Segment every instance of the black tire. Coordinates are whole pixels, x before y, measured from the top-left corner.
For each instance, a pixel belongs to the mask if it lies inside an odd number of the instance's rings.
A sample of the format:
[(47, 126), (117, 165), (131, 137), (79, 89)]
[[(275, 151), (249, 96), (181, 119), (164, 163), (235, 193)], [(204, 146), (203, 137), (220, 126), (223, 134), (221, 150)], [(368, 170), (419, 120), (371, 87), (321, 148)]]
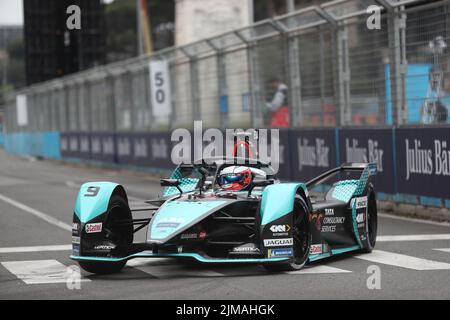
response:
[(265, 269), (272, 272), (287, 271), (294, 271), (302, 269), (308, 260), (312, 237), (309, 226), (308, 212), (307, 205), (301, 197), (296, 197), (294, 205), (293, 230), (293, 250), (294, 255), (291, 260), (283, 263), (271, 264), (267, 264), (263, 265)]
[(79, 261), (79, 264), (82, 269), (90, 273), (99, 274), (104, 274), (102, 275), (110, 274), (119, 273), (123, 268), (126, 264), (126, 261), (114, 262), (91, 261)]
[(369, 186), (368, 195), (367, 219), (368, 229), (368, 238), (366, 242), (366, 247), (361, 250), (364, 253), (368, 253), (372, 252), (374, 248), (376, 243), (377, 233), (378, 222), (377, 215), (377, 205), (375, 192), (372, 185)]
[[(104, 227), (108, 241), (116, 245), (118, 249), (114, 252), (114, 256), (127, 256), (129, 253), (128, 247), (133, 241), (133, 225), (119, 226), (115, 225), (116, 220), (124, 220), (131, 219), (131, 211), (125, 198), (116, 194), (111, 197), (108, 207), (107, 215)], [(111, 274), (120, 272), (126, 264), (127, 260), (115, 262), (99, 261), (78, 261), (81, 268), (88, 272), (96, 274)]]

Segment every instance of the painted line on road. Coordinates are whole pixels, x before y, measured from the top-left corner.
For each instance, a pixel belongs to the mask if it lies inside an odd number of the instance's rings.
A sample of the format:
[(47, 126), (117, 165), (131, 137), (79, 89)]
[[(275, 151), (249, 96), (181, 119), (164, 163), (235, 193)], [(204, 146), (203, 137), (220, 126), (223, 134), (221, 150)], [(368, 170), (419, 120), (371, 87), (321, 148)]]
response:
[(17, 261), (1, 262), (2, 265), (10, 272), (27, 284), (43, 284), (66, 283), (70, 281), (78, 280), (82, 282), (88, 282), (92, 280), (82, 278), (80, 273), (74, 271), (70, 272), (69, 268), (63, 264), (55, 260), (35, 260), (31, 261)]
[(39, 246), (17, 247), (10, 247), (0, 248), (0, 253), (17, 253), (36, 252), (57, 251), (68, 251), (72, 250), (72, 245), (53, 245), (49, 246)]
[(176, 260), (172, 259), (162, 258), (154, 258), (148, 259), (142, 258), (139, 258), (128, 261), (127, 266), (132, 267), (136, 269), (146, 273), (156, 278), (188, 277), (197, 277), (201, 278), (206, 277), (222, 277), (226, 275), (220, 273), (210, 270), (194, 268), (187, 268), (182, 265), (177, 264)]
[(354, 256), (356, 258), (376, 263), (384, 264), (389, 265), (396, 266), (409, 269), (418, 270), (450, 270), (450, 264), (448, 263), (441, 262), (419, 258), (401, 254), (378, 250), (374, 250), (371, 254), (365, 254)]
[(434, 250), (442, 252), (450, 253), (450, 248), (435, 248), (437, 249), (432, 249)]
[(53, 217), (45, 213), (41, 212), (26, 205), (10, 198), (0, 194), (0, 200), (1, 200), (20, 209), (33, 215), (51, 224), (63, 229), (67, 231), (72, 231), (72, 227), (64, 222), (60, 221)]
[(377, 236), (377, 242), (389, 242), (408, 241), (421, 241), (442, 240), (450, 240), (450, 234), (422, 234), (424, 235), (418, 234), (420, 235), (404, 235), (382, 236)]
[(320, 265), (316, 266), (311, 266), (309, 267), (307, 266), (302, 269), (298, 271), (292, 271), (286, 272), (284, 273), (291, 274), (325, 274), (346, 273), (351, 273), (352, 271), (337, 268), (324, 265)]
[(428, 220), (417, 218), (413, 218), (384, 213), (378, 213), (379, 217), (391, 219), (405, 221), (417, 223), (426, 224), (445, 227), (450, 227), (450, 223), (446, 222), (439, 222)]

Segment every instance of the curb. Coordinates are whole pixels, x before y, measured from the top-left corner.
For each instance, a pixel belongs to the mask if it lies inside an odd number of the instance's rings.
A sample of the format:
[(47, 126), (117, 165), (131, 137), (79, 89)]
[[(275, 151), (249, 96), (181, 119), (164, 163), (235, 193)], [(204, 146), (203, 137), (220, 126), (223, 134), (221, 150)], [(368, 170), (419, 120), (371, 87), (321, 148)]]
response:
[(421, 205), (417, 205), (401, 203), (397, 203), (390, 201), (377, 201), (378, 209), (387, 213), (393, 215), (411, 218), (415, 218), (425, 220), (429, 220), (437, 222), (450, 222), (450, 210), (446, 208), (428, 207)]

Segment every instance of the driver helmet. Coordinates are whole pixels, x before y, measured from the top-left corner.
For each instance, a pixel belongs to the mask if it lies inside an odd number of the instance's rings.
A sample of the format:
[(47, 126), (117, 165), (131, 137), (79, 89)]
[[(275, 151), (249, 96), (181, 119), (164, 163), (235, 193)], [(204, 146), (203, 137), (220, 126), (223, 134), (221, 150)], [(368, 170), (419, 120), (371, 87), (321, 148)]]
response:
[(218, 183), (222, 189), (230, 191), (242, 191), (247, 190), (250, 186), (252, 182), (255, 175), (266, 175), (263, 171), (255, 168), (251, 168), (246, 166), (231, 166), (223, 169), (220, 173), (218, 179)]

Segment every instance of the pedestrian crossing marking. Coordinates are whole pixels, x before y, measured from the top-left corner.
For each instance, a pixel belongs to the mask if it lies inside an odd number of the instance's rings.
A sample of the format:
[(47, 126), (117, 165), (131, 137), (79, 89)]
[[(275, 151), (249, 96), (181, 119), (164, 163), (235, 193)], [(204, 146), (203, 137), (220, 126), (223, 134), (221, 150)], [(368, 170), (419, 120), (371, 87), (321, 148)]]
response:
[(363, 254), (355, 256), (356, 258), (376, 263), (384, 264), (389, 265), (396, 266), (409, 269), (418, 270), (450, 270), (450, 264), (448, 263), (441, 262), (419, 258), (401, 254), (378, 250), (374, 250), (371, 254)]
[[(169, 259), (161, 258), (151, 259), (139, 258), (128, 261), (129, 266), (151, 275), (157, 278), (184, 277), (222, 277), (226, 275), (215, 271), (205, 269), (191, 268), (185, 268), (184, 266), (177, 264), (173, 264), (173, 259)], [(172, 264), (168, 264), (169, 261), (172, 260)]]
[(288, 274), (324, 274), (345, 273), (351, 273), (352, 271), (342, 269), (324, 265), (317, 265), (315, 266), (306, 266), (302, 269), (297, 271), (293, 271), (285, 272)]
[(39, 246), (17, 247), (10, 247), (0, 248), (0, 253), (20, 253), (35, 252), (56, 251), (68, 251), (72, 250), (72, 245), (54, 245), (50, 246)]
[[(235, 277), (249, 275), (266, 275), (262, 268), (255, 265), (254, 268), (250, 267), (242, 266), (242, 268), (225, 268), (220, 270), (181, 264), (176, 259), (166, 258), (138, 258), (127, 261), (127, 266), (131, 269), (135, 269), (145, 273), (154, 278), (163, 279), (185, 277), (209, 278), (220, 277)], [(30, 261), (9, 261), (1, 263), (6, 269), (27, 284), (40, 284), (67, 283), (70, 274), (67, 267), (56, 260), (34, 260)], [(374, 250), (372, 253), (356, 255), (349, 257), (371, 262), (403, 268), (415, 270), (450, 270), (450, 263), (429, 260), (402, 254), (378, 250)], [(352, 273), (352, 271), (339, 268), (328, 265), (306, 265), (302, 270), (280, 273), (287, 275), (330, 274), (339, 274)], [(20, 252), (34, 252), (43, 248), (41, 247), (16, 247), (13, 252), (20, 250), (24, 250)], [(432, 250), (448, 253), (450, 253), (450, 248), (437, 248)], [(46, 248), (50, 250), (64, 249), (64, 246), (54, 246), (54, 248)], [(84, 278), (78, 273), (79, 280), (85, 282), (92, 280)], [(8, 248), (2, 248), (6, 252)]]
[[(2, 262), (1, 264), (10, 272), (27, 284), (44, 284), (65, 283), (75, 276), (69, 272), (67, 267), (61, 263), (55, 260), (34, 260), (32, 261), (16, 261)], [(77, 273), (76, 278), (83, 282), (88, 282), (91, 280), (81, 278), (81, 274)]]

